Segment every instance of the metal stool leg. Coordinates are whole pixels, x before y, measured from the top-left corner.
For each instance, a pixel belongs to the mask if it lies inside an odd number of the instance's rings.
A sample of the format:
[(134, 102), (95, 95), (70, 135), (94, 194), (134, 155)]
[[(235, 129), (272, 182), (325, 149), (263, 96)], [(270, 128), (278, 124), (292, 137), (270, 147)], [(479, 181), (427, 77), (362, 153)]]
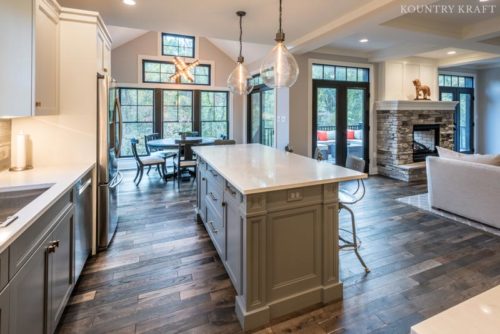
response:
[(344, 209), (350, 213), (351, 217), (352, 231), (353, 239), (352, 243), (347, 241), (339, 236), (339, 238), (347, 244), (342, 247), (341, 245), (341, 248), (349, 247), (353, 247), (353, 249), (357, 257), (361, 264), (364, 268), (366, 273), (370, 273), (370, 270), (362, 258), (358, 251), (359, 245), (357, 241), (356, 229), (355, 218), (354, 212), (350, 208), (343, 204), (340, 204), (340, 210)]

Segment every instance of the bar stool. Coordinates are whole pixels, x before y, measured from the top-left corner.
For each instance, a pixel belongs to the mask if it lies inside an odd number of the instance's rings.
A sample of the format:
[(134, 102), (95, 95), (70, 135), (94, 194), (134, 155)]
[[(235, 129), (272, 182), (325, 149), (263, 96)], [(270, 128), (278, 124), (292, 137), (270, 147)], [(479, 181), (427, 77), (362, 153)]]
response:
[[(339, 212), (344, 209), (349, 213), (351, 217), (352, 231), (342, 230), (352, 235), (352, 241), (349, 241), (344, 238), (339, 236), (339, 239), (344, 243), (339, 245), (339, 249), (353, 249), (362, 266), (364, 267), (366, 273), (370, 273), (370, 269), (367, 266), (359, 253), (359, 249), (361, 242), (356, 233), (356, 225), (354, 212), (349, 206), (361, 201), (365, 195), (366, 189), (363, 180), (357, 180), (357, 188), (352, 194), (342, 189), (339, 189)], [(352, 169), (362, 173), (365, 171), (365, 162), (363, 159), (353, 156), (348, 156), (346, 160), (346, 168)]]

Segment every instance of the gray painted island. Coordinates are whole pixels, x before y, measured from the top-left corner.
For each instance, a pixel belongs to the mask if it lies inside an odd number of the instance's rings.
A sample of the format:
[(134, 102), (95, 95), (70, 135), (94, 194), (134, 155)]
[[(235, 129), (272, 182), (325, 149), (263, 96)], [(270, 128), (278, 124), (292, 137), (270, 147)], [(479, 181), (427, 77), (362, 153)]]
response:
[(338, 236), (338, 182), (366, 178), (365, 174), (257, 144), (193, 147), (198, 158), (197, 179), (198, 184), (197, 199), (198, 218), (203, 222), (224, 265), (236, 291), (236, 312), (243, 329), (248, 330), (264, 325), (274, 318), (320, 303), (328, 303), (342, 298), (342, 284), (339, 277)]

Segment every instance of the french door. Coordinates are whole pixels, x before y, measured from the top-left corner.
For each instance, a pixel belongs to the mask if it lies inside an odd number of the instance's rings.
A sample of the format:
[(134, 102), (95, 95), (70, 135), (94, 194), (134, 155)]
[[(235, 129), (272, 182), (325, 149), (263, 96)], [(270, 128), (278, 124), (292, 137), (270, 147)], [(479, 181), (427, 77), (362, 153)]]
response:
[(474, 88), (454, 87), (440, 87), (440, 101), (459, 101), (456, 107), (454, 120), (455, 124), (455, 130), (454, 141), (455, 151), (463, 153), (474, 153)]
[(369, 165), (369, 82), (343, 82), (335, 81), (313, 80), (313, 152), (319, 149), (324, 160), (344, 167), (347, 155), (353, 155), (366, 160), (366, 172)]
[(249, 109), (247, 123), (247, 134), (248, 132), (247, 141), (249, 143), (258, 143), (273, 147), (275, 146), (275, 95), (274, 90), (264, 87), (266, 86), (253, 90), (248, 97), (248, 103)]

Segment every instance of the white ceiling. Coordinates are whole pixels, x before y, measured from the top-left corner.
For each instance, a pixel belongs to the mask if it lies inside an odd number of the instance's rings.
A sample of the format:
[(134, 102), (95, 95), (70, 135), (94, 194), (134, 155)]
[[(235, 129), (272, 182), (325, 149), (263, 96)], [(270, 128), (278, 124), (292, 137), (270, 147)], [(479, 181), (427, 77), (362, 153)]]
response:
[[(417, 55), (439, 60), (442, 67), (478, 64), (485, 66), (495, 66), (500, 56), (500, 0), (483, 1), (475, 0), (285, 0), (283, 4), (284, 14), (284, 27), (288, 45), (292, 47), (292, 52), (299, 54), (312, 51), (364, 57), (374, 62)], [(133, 29), (119, 32), (117, 28), (113, 37), (118, 39), (117, 44), (131, 38), (140, 31), (163, 31), (208, 37), (210, 41), (232, 58), (236, 58), (238, 51), (238, 19), (234, 13), (238, 10), (248, 11), (244, 20), (244, 54), (247, 64), (259, 59), (270, 50), (277, 28), (278, 0), (214, 0), (207, 2), (196, 0), (136, 0), (138, 5), (131, 7), (123, 5), (122, 0), (59, 0), (65, 6), (99, 11), (107, 24)], [(407, 5), (498, 5), (493, 14), (457, 14), (457, 7), (454, 14), (402, 14), (402, 6)], [(458, 52), (451, 57), (445, 52), (452, 49)], [(369, 43), (359, 43), (360, 38), (369, 38)]]
[(122, 27), (108, 25), (107, 27), (112, 39), (112, 48), (114, 49), (130, 41), (139, 37), (148, 32), (147, 30)]

